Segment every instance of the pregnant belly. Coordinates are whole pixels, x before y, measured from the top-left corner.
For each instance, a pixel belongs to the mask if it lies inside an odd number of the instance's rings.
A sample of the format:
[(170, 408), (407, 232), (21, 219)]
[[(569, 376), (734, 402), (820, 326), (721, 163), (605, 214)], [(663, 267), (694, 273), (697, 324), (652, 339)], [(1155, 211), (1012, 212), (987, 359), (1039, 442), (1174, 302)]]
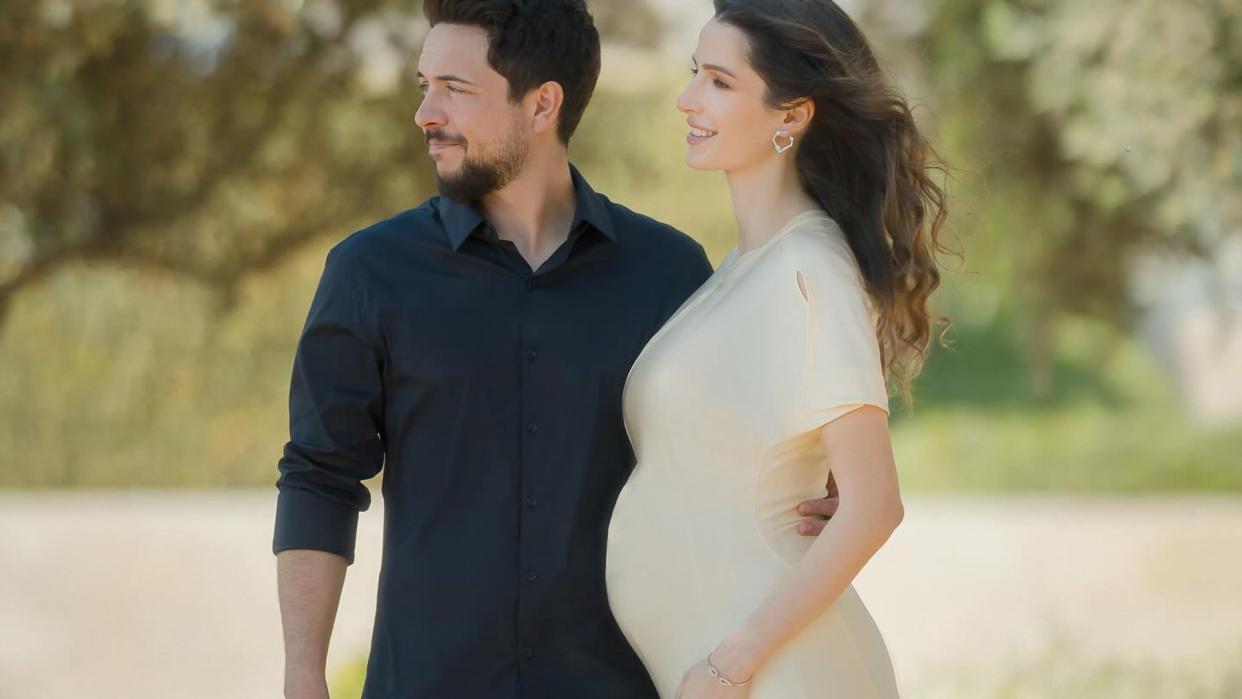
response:
[(785, 565), (762, 545), (744, 497), (716, 497), (708, 499), (683, 493), (678, 497), (676, 485), (633, 476), (619, 495), (609, 527), (606, 555), (606, 582), (610, 607), (623, 633), (643, 661), (662, 693), (671, 696), (682, 674), (742, 622), (774, 586)]
[(651, 503), (643, 502), (634, 488), (627, 485), (620, 493), (609, 528), (606, 553), (606, 581), (609, 604), (620, 629), (641, 660), (655, 683), (661, 697), (672, 697), (683, 672), (694, 663), (709, 638), (697, 600), (698, 572), (693, 567), (693, 538), (672, 525), (670, 515), (651, 511)]

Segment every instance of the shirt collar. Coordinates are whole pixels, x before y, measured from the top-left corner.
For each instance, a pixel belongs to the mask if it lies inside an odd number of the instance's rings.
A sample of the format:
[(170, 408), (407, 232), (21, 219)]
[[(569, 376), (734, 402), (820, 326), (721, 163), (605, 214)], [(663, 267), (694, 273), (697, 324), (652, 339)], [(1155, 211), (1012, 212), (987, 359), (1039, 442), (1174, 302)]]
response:
[[(571, 231), (584, 221), (611, 240), (615, 240), (615, 229), (602, 196), (593, 190), (572, 162), (569, 166), (574, 188), (575, 204), (575, 213)], [(474, 205), (463, 204), (441, 196), (438, 200), (438, 209), (450, 243), (454, 251), (458, 250), (462, 244), (485, 220)]]

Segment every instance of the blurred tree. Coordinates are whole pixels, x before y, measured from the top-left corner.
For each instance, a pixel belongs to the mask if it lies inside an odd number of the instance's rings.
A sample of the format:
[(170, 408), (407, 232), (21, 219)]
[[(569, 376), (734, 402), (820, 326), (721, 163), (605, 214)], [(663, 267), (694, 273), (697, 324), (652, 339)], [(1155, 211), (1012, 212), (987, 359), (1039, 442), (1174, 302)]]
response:
[(1001, 306), (1019, 308), (1036, 387), (1047, 389), (1053, 319), (1064, 313), (1085, 314), (1125, 327), (1133, 309), (1128, 294), (1128, 274), (1136, 252), (1166, 247), (1193, 254), (1210, 253), (1221, 237), (1242, 231), (1242, 1), (1219, 0), (1173, 3), (1145, 0), (931, 0), (934, 10), (926, 32), (928, 70), (943, 133), (951, 151), (964, 157), (963, 166), (977, 175), (974, 192), (987, 201), (983, 217), (957, 222), (999, 240), (990, 275), (1007, 287)]
[[(100, 260), (173, 272), (202, 281), (229, 305), (241, 278), (274, 265), (315, 234), (340, 232), (412, 205), (433, 186), (418, 132), (411, 121), (418, 97), (410, 66), (426, 28), (418, 3), (393, 0), (127, 0), (120, 2), (33, 1), (7, 4), (0, 16), (0, 224), (0, 321), (15, 292), (71, 261)], [(650, 46), (659, 37), (660, 21), (643, 3), (601, 0), (591, 3), (606, 39)]]

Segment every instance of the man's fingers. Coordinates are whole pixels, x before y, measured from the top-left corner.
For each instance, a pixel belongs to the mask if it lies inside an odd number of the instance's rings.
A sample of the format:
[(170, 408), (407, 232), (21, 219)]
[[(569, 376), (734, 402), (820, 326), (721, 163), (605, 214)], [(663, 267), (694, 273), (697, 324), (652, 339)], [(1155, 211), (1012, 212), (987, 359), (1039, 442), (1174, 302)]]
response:
[(830, 496), (824, 498), (804, 501), (799, 504), (798, 511), (801, 515), (811, 516), (830, 517), (838, 510), (839, 498)]
[(798, 524), (797, 529), (798, 533), (807, 536), (818, 536), (822, 531), (827, 521), (837, 510), (839, 502), (839, 497), (830, 496), (825, 498), (803, 501), (798, 506), (798, 512), (804, 517)]
[(797, 529), (798, 533), (805, 536), (818, 536), (822, 531), (827, 522), (825, 519), (805, 519), (798, 523)]

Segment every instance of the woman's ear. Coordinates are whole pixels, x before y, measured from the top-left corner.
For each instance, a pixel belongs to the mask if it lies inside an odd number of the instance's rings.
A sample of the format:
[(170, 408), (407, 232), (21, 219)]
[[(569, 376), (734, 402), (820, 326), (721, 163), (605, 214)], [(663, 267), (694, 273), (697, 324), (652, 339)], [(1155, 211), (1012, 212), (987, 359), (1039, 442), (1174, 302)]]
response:
[(794, 104), (785, 111), (782, 127), (792, 135), (799, 138), (809, 126), (814, 115), (815, 105), (812, 99), (806, 98)]

